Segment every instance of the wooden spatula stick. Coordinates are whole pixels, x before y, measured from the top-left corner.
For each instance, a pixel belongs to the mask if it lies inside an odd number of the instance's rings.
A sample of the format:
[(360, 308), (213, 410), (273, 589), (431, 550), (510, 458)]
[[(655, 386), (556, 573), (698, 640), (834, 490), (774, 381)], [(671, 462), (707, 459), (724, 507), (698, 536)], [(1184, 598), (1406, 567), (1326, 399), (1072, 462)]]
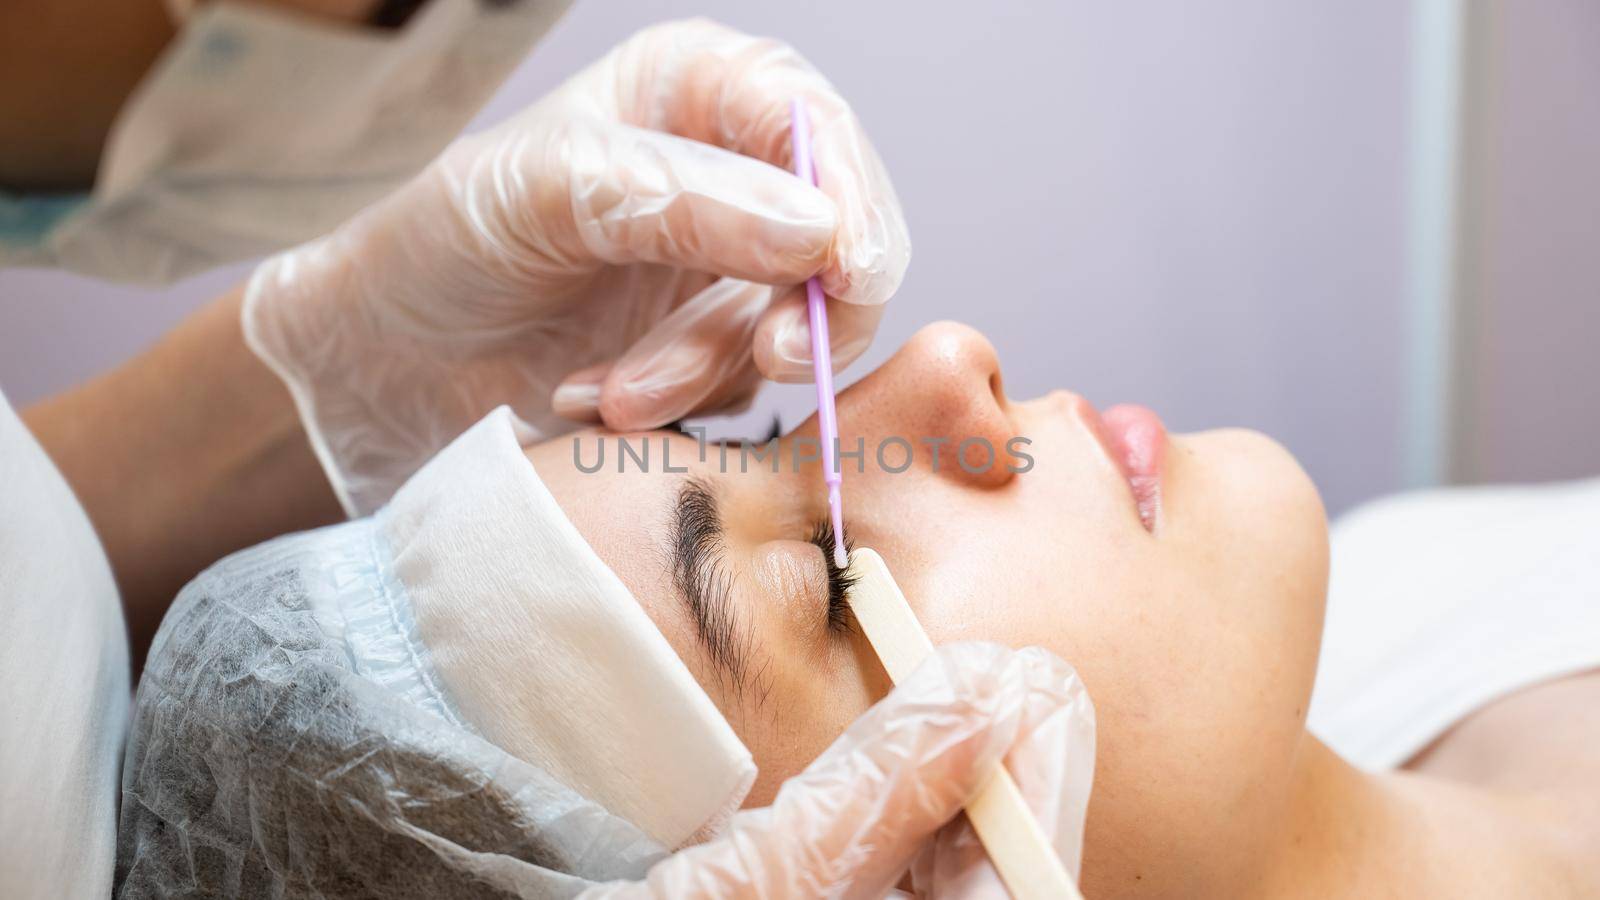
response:
[[(965, 808), (966, 814), (1013, 898), (1069, 898), (1079, 900), (1083, 897), (1024, 801), (1017, 784), (1006, 769), (998, 764), (992, 777)], [(856, 579), (849, 596), (852, 610), (891, 679), (896, 683), (907, 677), (934, 649), (880, 555), (870, 549), (858, 548), (850, 554), (850, 572)]]

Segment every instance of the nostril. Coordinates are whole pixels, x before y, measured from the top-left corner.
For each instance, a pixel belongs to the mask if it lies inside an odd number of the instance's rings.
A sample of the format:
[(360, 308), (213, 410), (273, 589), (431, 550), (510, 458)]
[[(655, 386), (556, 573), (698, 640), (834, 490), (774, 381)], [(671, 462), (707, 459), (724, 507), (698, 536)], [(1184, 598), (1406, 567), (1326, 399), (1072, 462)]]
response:
[(1000, 372), (997, 368), (989, 377), (988, 382), (989, 391), (996, 402), (1003, 405), (1004, 401), (1003, 380)]

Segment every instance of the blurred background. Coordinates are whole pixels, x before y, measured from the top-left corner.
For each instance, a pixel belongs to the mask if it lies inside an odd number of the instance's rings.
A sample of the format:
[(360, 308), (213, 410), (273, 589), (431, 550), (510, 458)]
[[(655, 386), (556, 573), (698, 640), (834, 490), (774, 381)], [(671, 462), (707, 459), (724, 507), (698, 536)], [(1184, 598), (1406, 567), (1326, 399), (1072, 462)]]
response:
[[(1406, 487), (1453, 481), (1530, 481), (1600, 474), (1600, 101), (1600, 5), (1587, 0), (1476, 4), (1437, 0), (1296, 3), (1256, 0), (1194, 4), (1052, 2), (755, 4), (730, 1), (579, 0), (477, 120), (480, 128), (527, 104), (641, 25), (697, 13), (794, 43), (850, 98), (887, 162), (912, 226), (914, 261), (871, 352), (843, 376), (847, 383), (878, 364), (920, 325), (947, 317), (978, 326), (998, 347), (1009, 394), (1023, 397), (1066, 386), (1104, 406), (1125, 400), (1153, 407), (1175, 431), (1236, 424), (1263, 430), (1288, 445), (1320, 485), (1331, 512)], [(244, 278), (244, 263), (162, 290), (122, 288), (46, 271), (0, 271), (0, 383), (17, 408), (107, 370), (145, 347), (185, 314)], [(769, 388), (751, 412), (720, 429), (758, 434), (776, 413), (789, 425), (813, 411), (810, 387)]]

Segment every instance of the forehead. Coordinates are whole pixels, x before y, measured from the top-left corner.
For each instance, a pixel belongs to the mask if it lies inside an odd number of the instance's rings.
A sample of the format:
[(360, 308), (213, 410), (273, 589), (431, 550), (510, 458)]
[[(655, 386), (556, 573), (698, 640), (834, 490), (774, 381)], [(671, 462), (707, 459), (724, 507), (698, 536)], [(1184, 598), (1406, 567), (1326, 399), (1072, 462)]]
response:
[[(662, 432), (621, 435), (587, 429), (530, 447), (525, 451), (545, 486), (591, 548), (617, 574), (679, 654), (687, 662), (695, 640), (690, 619), (673, 586), (671, 574), (671, 533), (676, 498), (687, 478), (699, 470), (694, 440)], [(665, 470), (664, 455), (669, 455), (672, 469), (691, 468), (688, 473)], [(619, 453), (624, 461), (619, 471)], [(622, 451), (622, 440), (630, 449)], [(603, 451), (603, 463), (596, 463)]]

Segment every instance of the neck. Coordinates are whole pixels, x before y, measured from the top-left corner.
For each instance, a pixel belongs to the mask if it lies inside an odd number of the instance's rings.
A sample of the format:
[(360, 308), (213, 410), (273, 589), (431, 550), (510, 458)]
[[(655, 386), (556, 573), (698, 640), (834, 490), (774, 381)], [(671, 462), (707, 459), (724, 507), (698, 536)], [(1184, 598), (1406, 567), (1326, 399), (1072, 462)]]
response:
[(1581, 894), (1580, 868), (1566, 807), (1558, 803), (1528, 795), (1500, 792), (1405, 772), (1367, 773), (1355, 769), (1308, 734), (1298, 762), (1289, 820), (1262, 885), (1263, 897), (1330, 896), (1565, 896)]

